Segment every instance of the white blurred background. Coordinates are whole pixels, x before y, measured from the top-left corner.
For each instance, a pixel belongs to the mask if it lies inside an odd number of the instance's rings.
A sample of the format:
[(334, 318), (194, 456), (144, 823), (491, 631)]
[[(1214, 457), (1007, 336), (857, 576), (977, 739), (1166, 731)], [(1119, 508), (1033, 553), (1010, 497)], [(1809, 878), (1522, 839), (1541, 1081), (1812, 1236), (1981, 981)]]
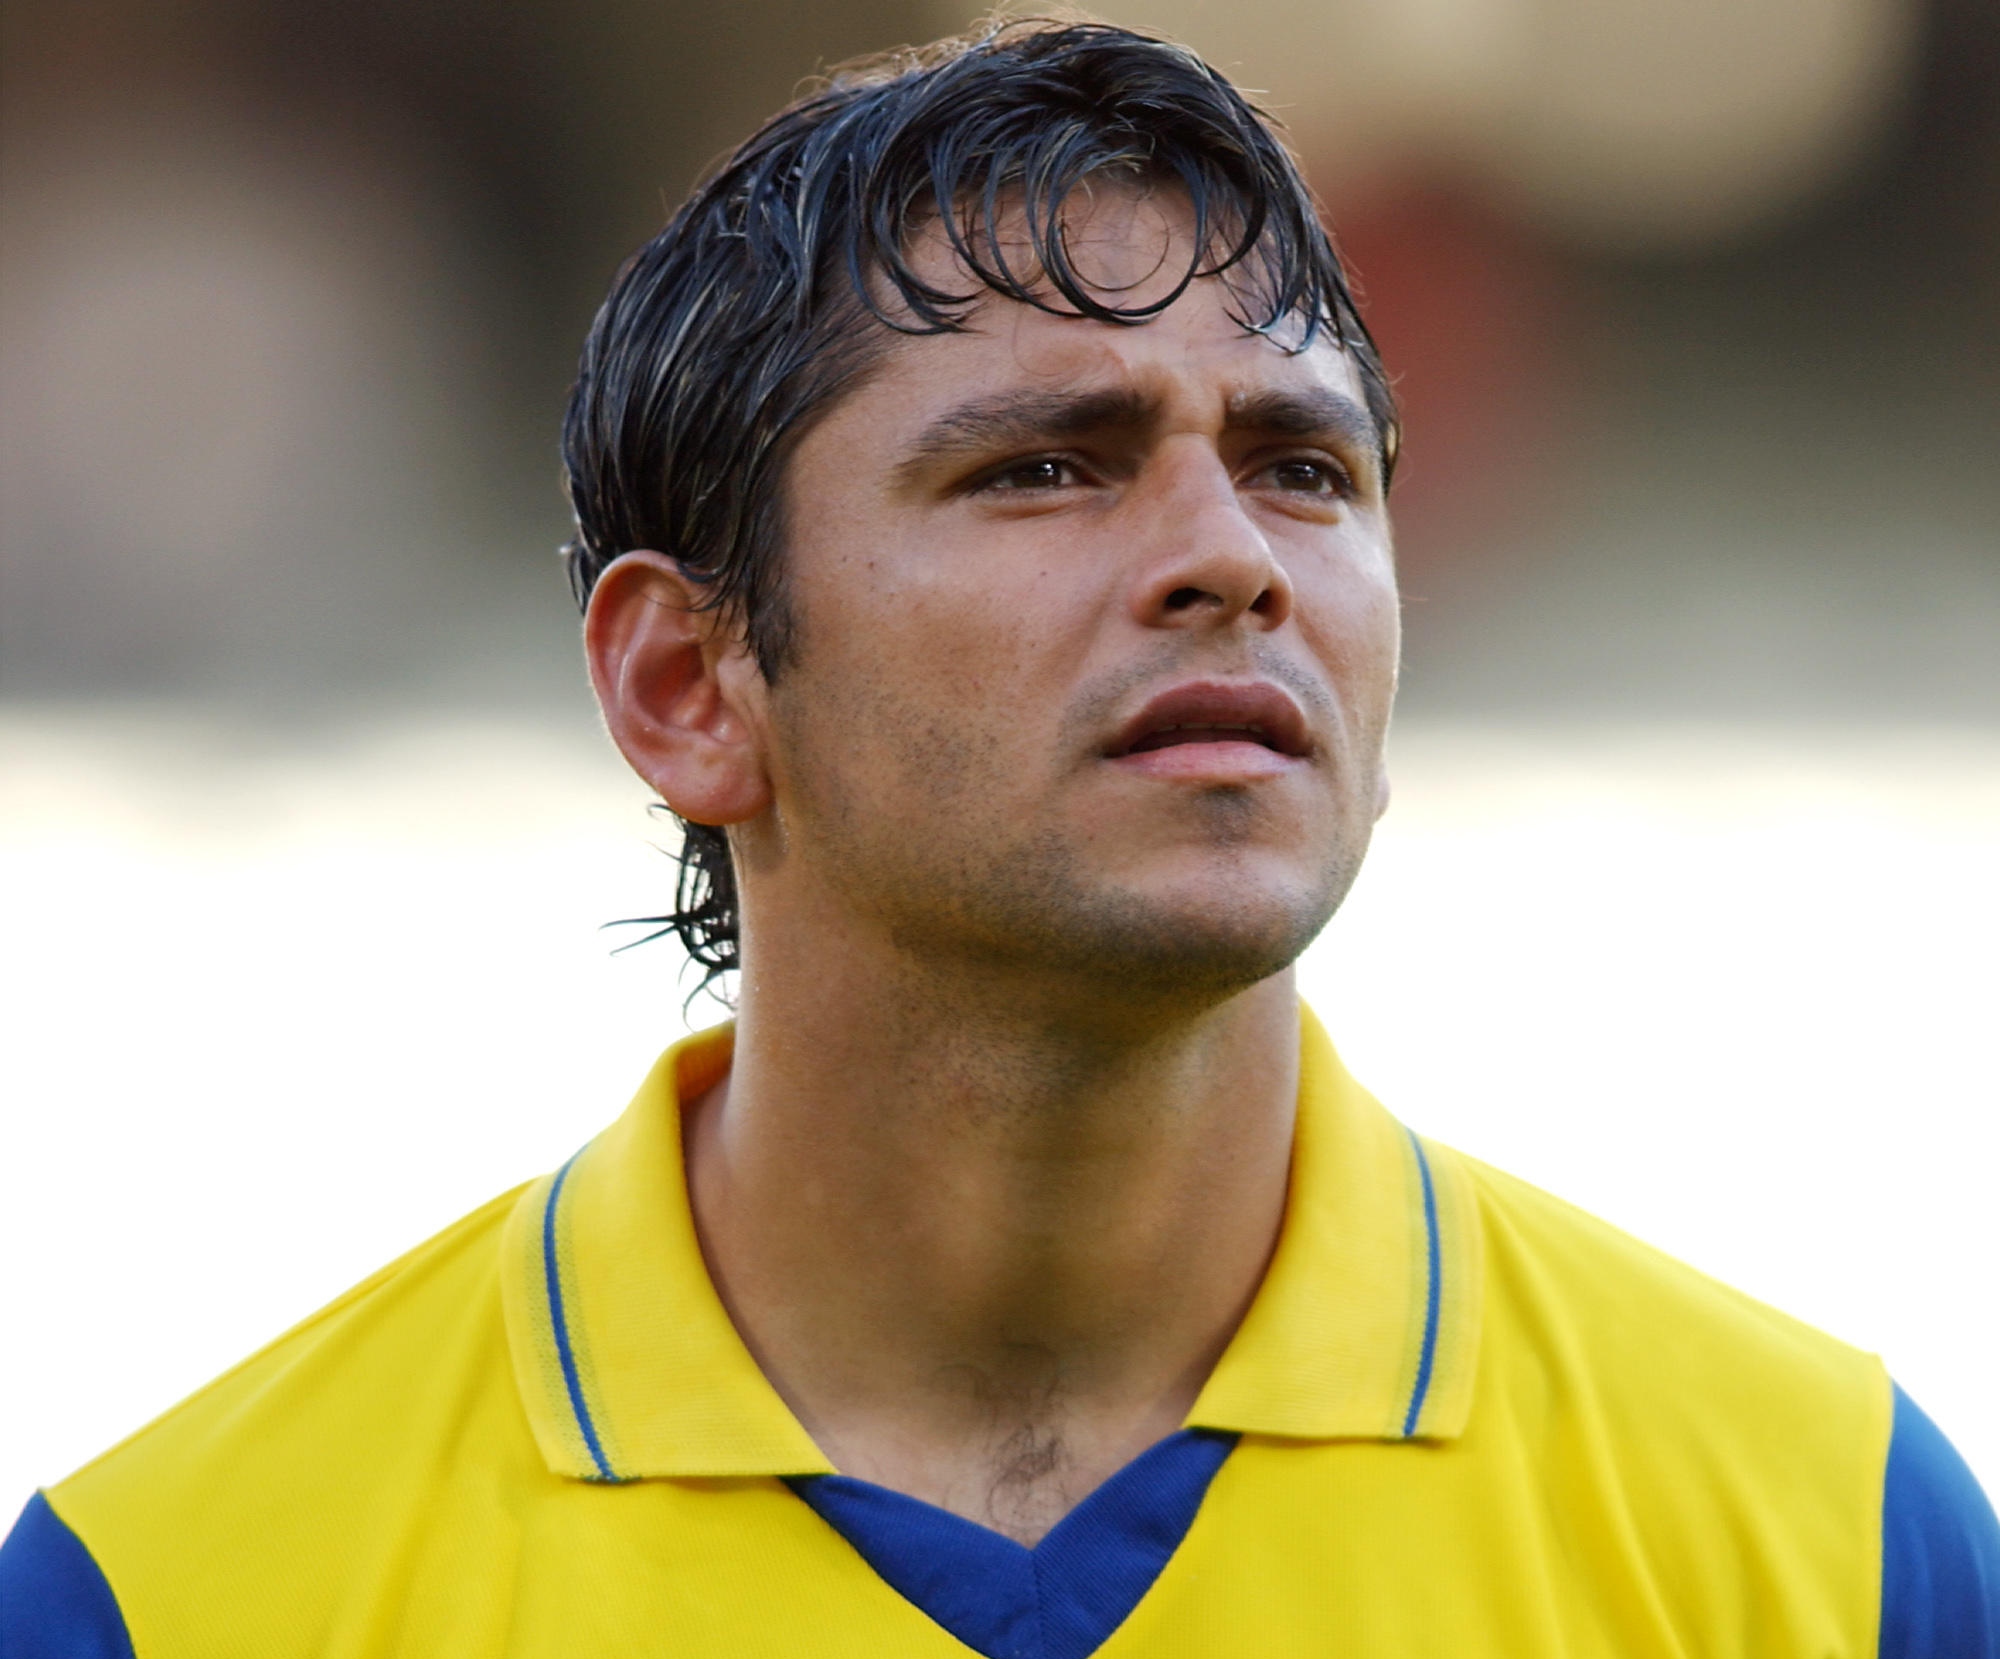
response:
[[(671, 887), (665, 839), (593, 722), (560, 573), (554, 433), (572, 356), (609, 274), (713, 155), (816, 65), (962, 22), (923, 0), (454, 4), (447, 0), (7, 0), (0, 172), (0, 1178), (0, 1511), (11, 1507), (467, 1207), (556, 1163), (617, 1111), (653, 1054), (682, 1029), (686, 980), (665, 943), (613, 957), (603, 921), (657, 910)], [(1184, 34), (1282, 110), (1328, 200), (1409, 411), (1409, 472), (1399, 489), (1410, 642), (1393, 807), (1360, 888), (1305, 966), (1307, 991), (1361, 1077), (1411, 1124), (1537, 1181), (1764, 1298), (1875, 1350), (2000, 1488), (2000, 1069), (2000, 650), (2000, 14), (1981, 0), (1238, 0), (1162, 0), (1113, 10)]]

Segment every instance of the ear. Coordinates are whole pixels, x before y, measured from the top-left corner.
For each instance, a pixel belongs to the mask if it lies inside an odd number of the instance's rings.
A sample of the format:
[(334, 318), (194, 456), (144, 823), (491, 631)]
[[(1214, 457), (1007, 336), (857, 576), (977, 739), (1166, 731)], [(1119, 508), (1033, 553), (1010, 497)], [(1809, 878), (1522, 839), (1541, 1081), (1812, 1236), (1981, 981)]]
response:
[(762, 705), (764, 682), (747, 645), (715, 610), (701, 608), (705, 592), (669, 558), (648, 549), (622, 554), (599, 575), (586, 610), (583, 634), (591, 679), (610, 734), (630, 765), (674, 811), (692, 822), (725, 826), (753, 819), (771, 803), (771, 787), (764, 759)]

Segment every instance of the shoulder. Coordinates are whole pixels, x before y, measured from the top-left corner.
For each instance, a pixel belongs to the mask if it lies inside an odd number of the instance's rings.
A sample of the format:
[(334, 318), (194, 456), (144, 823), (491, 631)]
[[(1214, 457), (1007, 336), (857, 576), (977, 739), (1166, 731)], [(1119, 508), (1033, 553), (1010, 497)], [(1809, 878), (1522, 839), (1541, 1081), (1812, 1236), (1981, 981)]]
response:
[[(22, 1571), (45, 1577), (48, 1562), (65, 1566), (64, 1584), (86, 1585), (94, 1569), (106, 1602), (121, 1613), (143, 1651), (177, 1650), (226, 1615), (229, 1629), (294, 1628), (318, 1587), (337, 1584), (352, 1552), (420, 1510), (455, 1473), (447, 1448), (479, 1446), (484, 1464), (541, 1469), (515, 1396), (500, 1297), (501, 1233), (520, 1196), (519, 1188), (485, 1205), (366, 1280), (32, 1502), (7, 1546)], [(117, 1652), (117, 1648), (29, 1648), (26, 1652)]]
[(1893, 1433), (1887, 1460), (1882, 1517), (1882, 1562), (1881, 1659), (2000, 1659), (2000, 1521), (1957, 1451), (1901, 1388), (1895, 1390)]
[(1476, 1423), (1537, 1471), (1543, 1493), (1572, 1535), (1616, 1538), (1631, 1581), (1670, 1595), (1687, 1630), (1722, 1631), (1749, 1623), (1761, 1633), (1749, 1650), (1848, 1652), (1875, 1623), (1883, 1472), (1890, 1433), (1891, 1389), (1879, 1360), (1758, 1302), (1527, 1183), (1471, 1163), (1485, 1253), (1485, 1312)]
[(34, 1495), (0, 1546), (0, 1652), (12, 1659), (132, 1659), (133, 1649), (126, 1622), (101, 1568), (74, 1532), (56, 1515), (44, 1494)]
[(1637, 1388), (1661, 1404), (1680, 1398), (1710, 1422), (1728, 1408), (1805, 1403), (1838, 1412), (1840, 1433), (1870, 1437), (1878, 1450), (1886, 1446), (1890, 1423), (1890, 1389), (1879, 1360), (1716, 1279), (1547, 1192), (1461, 1154), (1449, 1154), (1465, 1168), (1479, 1205), (1493, 1337), (1584, 1366), (1602, 1388)]
[[(499, 1236), (522, 1189), (515, 1189), (474, 1211), (346, 1292), (53, 1488), (58, 1509), (112, 1507), (139, 1488), (154, 1495), (190, 1478), (212, 1487), (219, 1476), (274, 1472), (295, 1460), (326, 1457), (328, 1435), (339, 1435), (344, 1458), (387, 1444), (433, 1389), (450, 1389), (481, 1349), (505, 1345), (499, 1322)], [(383, 1409), (395, 1405), (392, 1422)]]
[(1480, 1211), (1487, 1300), (1481, 1379), (1495, 1385), (1490, 1407), (1514, 1434), (1540, 1443), (1550, 1486), (1590, 1487), (1582, 1512), (1597, 1498), (1702, 1596), (1731, 1583), (1753, 1585), (1760, 1607), (1852, 1599), (1849, 1627), (1879, 1623), (1882, 1659), (2000, 1659), (2000, 1526), (1966, 1466), (1940, 1432), (1889, 1379), (1879, 1360), (1720, 1282), (1527, 1183), (1454, 1153), (1466, 1172)]

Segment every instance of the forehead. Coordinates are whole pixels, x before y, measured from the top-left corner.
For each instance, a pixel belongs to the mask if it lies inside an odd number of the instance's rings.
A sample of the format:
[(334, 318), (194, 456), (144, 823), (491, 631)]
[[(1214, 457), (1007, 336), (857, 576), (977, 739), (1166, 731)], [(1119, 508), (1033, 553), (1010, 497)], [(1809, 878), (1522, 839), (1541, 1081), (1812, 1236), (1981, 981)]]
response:
[(1247, 328), (1241, 319), (1262, 309), (1241, 271), (1187, 279), (1191, 267), (1207, 261), (1191, 207), (1175, 187), (1103, 181), (1077, 191), (1061, 212), (1058, 235), (1075, 277), (1093, 299), (1126, 311), (1165, 307), (1141, 321), (1128, 323), (1076, 315), (1043, 277), (1020, 203), (1002, 204), (990, 241), (973, 244), (982, 258), (1021, 278), (1050, 310), (988, 290), (939, 222), (917, 230), (907, 255), (914, 274), (940, 292), (976, 295), (958, 332), (897, 336), (874, 379), (891, 383), (888, 397), (868, 401), (908, 408), (929, 388), (941, 397), (976, 383), (991, 389), (1028, 382), (1046, 389), (1124, 385), (1228, 398), (1264, 390), (1329, 390), (1365, 406), (1362, 377), (1357, 364), (1330, 332), (1322, 331), (1307, 350), (1295, 350), (1303, 322), (1264, 335)]

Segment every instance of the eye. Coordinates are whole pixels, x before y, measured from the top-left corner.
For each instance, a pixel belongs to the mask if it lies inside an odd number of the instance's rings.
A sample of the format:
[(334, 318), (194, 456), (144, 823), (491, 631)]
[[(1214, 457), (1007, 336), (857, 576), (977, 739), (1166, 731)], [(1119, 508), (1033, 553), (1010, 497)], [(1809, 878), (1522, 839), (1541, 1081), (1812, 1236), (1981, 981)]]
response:
[(1326, 496), (1351, 494), (1354, 482), (1346, 469), (1330, 459), (1322, 456), (1296, 456), (1279, 460), (1266, 467), (1258, 477), (1281, 491)]
[(1036, 456), (1009, 463), (983, 476), (974, 487), (979, 490), (1023, 492), (1052, 490), (1080, 482), (1082, 477), (1074, 463), (1060, 456)]

